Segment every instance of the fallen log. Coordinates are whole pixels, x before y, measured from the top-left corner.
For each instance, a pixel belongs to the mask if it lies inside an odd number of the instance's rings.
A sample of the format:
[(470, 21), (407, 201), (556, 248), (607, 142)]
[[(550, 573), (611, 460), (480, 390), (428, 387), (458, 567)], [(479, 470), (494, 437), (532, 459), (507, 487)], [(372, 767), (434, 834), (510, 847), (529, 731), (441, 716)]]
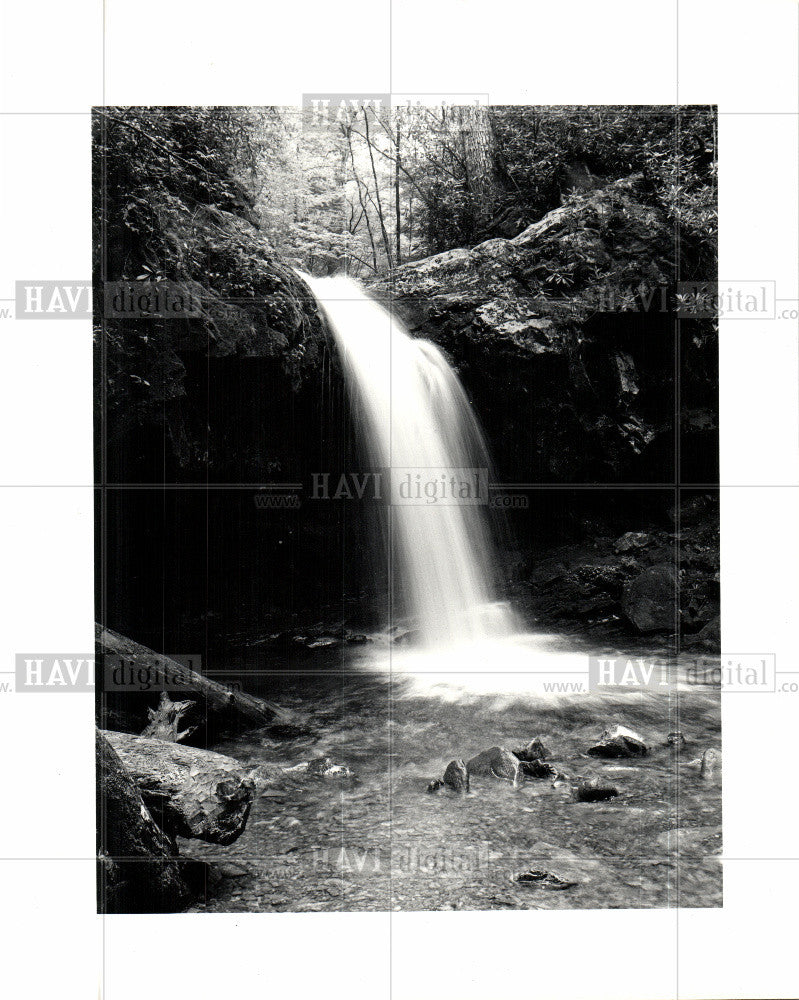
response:
[(106, 655), (122, 657), (136, 668), (145, 669), (149, 690), (160, 690), (190, 692), (200, 701), (206, 712), (230, 716), (237, 715), (253, 723), (254, 727), (260, 727), (275, 722), (292, 725), (298, 722), (296, 714), (267, 701), (230, 688), (218, 683), (164, 655), (159, 654), (111, 629), (96, 624), (96, 640), (98, 659)]
[(236, 761), (226, 756), (176, 743), (104, 730), (103, 735), (114, 750), (141, 794), (144, 802), (158, 825), (171, 837), (180, 836), (226, 845), (236, 840), (245, 828), (254, 796), (255, 784), (244, 768)]
[(190, 865), (175, 857), (170, 839), (156, 824), (147, 808), (137, 787), (125, 770), (117, 754), (100, 732), (96, 731), (97, 813), (97, 900), (99, 913), (170, 912), (181, 910), (191, 902), (194, 894), (190, 886)]

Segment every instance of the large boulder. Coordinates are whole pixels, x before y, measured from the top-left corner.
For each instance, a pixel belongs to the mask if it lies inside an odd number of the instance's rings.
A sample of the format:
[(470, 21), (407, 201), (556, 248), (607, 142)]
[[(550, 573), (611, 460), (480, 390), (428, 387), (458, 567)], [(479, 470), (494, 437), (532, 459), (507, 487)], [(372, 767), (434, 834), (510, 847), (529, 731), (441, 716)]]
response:
[(467, 761), (466, 768), (469, 776), (475, 775), (482, 776), (491, 776), (518, 783), (520, 760), (512, 753), (503, 747), (496, 746), (484, 751)]
[(673, 565), (664, 563), (650, 567), (632, 580), (625, 588), (623, 599), (623, 609), (625, 614), (639, 632), (643, 633), (675, 629), (677, 621), (677, 575)]
[(184, 909), (193, 899), (189, 876), (190, 864), (176, 857), (171, 839), (157, 826), (138, 789), (107, 740), (97, 731), (96, 739), (97, 819), (97, 880), (98, 912), (110, 913), (149, 912), (171, 912)]
[[(677, 278), (673, 223), (639, 174), (574, 197), (511, 239), (493, 238), (471, 249), (456, 249), (401, 266), (371, 286), (371, 292), (388, 301), (414, 334), (433, 340), (453, 357), (493, 439), (500, 438), (494, 454), (502, 465), (528, 469), (526, 478), (553, 477), (561, 481), (606, 481), (623, 476), (660, 481), (673, 442), (673, 327), (659, 294), (673, 292)], [(703, 347), (710, 359), (716, 348), (712, 336)], [(691, 396), (704, 401), (701, 386)], [(705, 389), (712, 402), (712, 383)]]

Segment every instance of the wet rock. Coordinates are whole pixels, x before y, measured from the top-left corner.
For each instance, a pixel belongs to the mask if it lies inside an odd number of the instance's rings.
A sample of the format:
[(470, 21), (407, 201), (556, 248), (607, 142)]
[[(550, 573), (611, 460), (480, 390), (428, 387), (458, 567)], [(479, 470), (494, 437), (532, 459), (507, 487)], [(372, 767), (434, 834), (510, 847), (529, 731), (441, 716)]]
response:
[(364, 634), (357, 633), (355, 634), (348, 634), (346, 637), (346, 642), (350, 644), (367, 644), (370, 640), (368, 636)]
[(339, 645), (339, 640), (337, 638), (328, 636), (323, 636), (313, 640), (313, 641), (307, 643), (307, 649), (320, 649), (331, 648)]
[(354, 777), (353, 772), (347, 767), (343, 765), (334, 764), (328, 756), (323, 756), (310, 761), (306, 766), (306, 772), (310, 777), (321, 778), (335, 777), (350, 778)]
[(652, 538), (650, 534), (643, 532), (629, 531), (616, 540), (614, 546), (616, 553), (622, 553), (634, 551), (644, 548), (652, 543)]
[(556, 874), (541, 870), (532, 869), (525, 872), (520, 873), (514, 876), (514, 881), (521, 884), (544, 889), (558, 891), (569, 889), (579, 884), (578, 882), (562, 878)]
[(605, 758), (610, 758), (646, 756), (648, 749), (642, 737), (633, 731), (622, 726), (617, 725), (604, 732), (598, 742), (586, 751), (590, 755)]
[(443, 779), (443, 783), (457, 792), (469, 792), (469, 775), (467, 768), (462, 759), (457, 759), (450, 762), (445, 771)]
[(433, 794), (446, 787), (444, 781), (440, 779), (435, 779), (429, 783), (426, 789), (427, 793)]
[(259, 793), (269, 786), (279, 782), (284, 773), (284, 769), (277, 764), (259, 764), (249, 772), (249, 777), (254, 781), (255, 785), (256, 793)]
[(572, 791), (573, 798), (578, 802), (594, 802), (605, 801), (617, 796), (619, 792), (616, 786), (611, 785), (604, 782), (601, 779), (594, 778), (590, 779), (585, 779), (573, 786)]
[(698, 639), (703, 646), (710, 649), (720, 649), (721, 636), (720, 631), (720, 617), (717, 615), (703, 627), (698, 634)]
[(720, 778), (721, 774), (722, 757), (721, 752), (713, 748), (708, 748), (702, 755), (700, 766), (700, 777), (705, 780), (708, 780)]
[(677, 577), (674, 566), (664, 563), (649, 567), (625, 586), (622, 602), (624, 613), (638, 631), (644, 633), (675, 628), (677, 607), (676, 598)]
[(670, 746), (677, 750), (680, 750), (685, 747), (687, 742), (682, 732), (677, 731), (668, 734), (666, 740), (666, 745)]
[(526, 745), (513, 750), (512, 753), (521, 761), (525, 761), (529, 762), (539, 760), (545, 760), (549, 755), (548, 751), (544, 745), (540, 738), (536, 737)]
[(558, 780), (564, 777), (553, 764), (537, 759), (533, 760), (524, 760), (519, 762), (519, 775), (526, 778)]
[[(646, 180), (639, 174), (581, 194), (569, 205), (558, 207), (511, 239), (492, 238), (471, 249), (454, 249), (399, 266), (371, 286), (378, 297), (391, 299), (398, 314), (418, 333), (453, 353), (499, 392), (532, 407), (537, 434), (525, 461), (562, 480), (585, 481), (593, 475), (655, 467), (668, 436), (667, 426), (652, 417), (666, 404), (667, 383), (638, 339), (625, 336), (626, 324), (592, 322), (603, 300), (623, 300), (640, 279), (642, 259), (651, 263), (645, 282), (668, 285), (673, 237), (672, 229), (661, 207), (654, 204)], [(535, 397), (528, 396), (531, 372), (546, 371)], [(570, 274), (568, 285), (552, 287), (553, 275)], [(700, 402), (712, 397), (709, 383)], [(710, 358), (713, 343), (702, 349)]]
[(466, 763), (466, 769), (469, 775), (492, 776), (517, 783), (519, 774), (519, 759), (504, 747), (495, 746), (478, 754)]

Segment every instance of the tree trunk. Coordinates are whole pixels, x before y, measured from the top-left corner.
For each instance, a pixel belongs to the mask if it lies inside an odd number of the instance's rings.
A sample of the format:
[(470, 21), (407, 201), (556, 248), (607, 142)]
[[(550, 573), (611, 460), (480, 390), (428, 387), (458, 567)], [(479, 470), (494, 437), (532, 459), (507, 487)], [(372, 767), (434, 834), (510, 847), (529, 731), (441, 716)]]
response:
[(274, 722), (297, 724), (298, 720), (296, 714), (269, 702), (219, 684), (196, 672), (112, 630), (96, 623), (96, 639), (98, 660), (106, 653), (121, 657), (136, 670), (147, 668), (147, 682), (151, 691), (167, 690), (191, 692), (198, 697), (207, 713), (242, 717), (253, 723), (254, 728)]
[(399, 178), (402, 167), (401, 140), (401, 129), (399, 117), (399, 112), (397, 112), (396, 134), (395, 138), (396, 146), (396, 158), (394, 183), (395, 189), (395, 208), (396, 224), (395, 263), (398, 267), (401, 263), (401, 203), (400, 182)]
[(460, 108), (460, 126), (462, 133), (464, 161), (466, 166), (466, 183), (473, 200), (475, 228), (479, 229), (492, 219), (499, 187), (495, 159), (493, 134), (487, 108), (477, 106)]
[(173, 912), (185, 908), (192, 900), (192, 892), (185, 877), (196, 862), (183, 862), (175, 857), (170, 840), (156, 824), (147, 808), (137, 787), (125, 770), (117, 754), (100, 732), (96, 731), (97, 821), (97, 885), (98, 913)]
[(116, 752), (156, 821), (167, 834), (227, 845), (236, 840), (244, 830), (254, 795), (254, 782), (237, 761), (222, 755), (156, 739), (104, 730), (103, 735)]

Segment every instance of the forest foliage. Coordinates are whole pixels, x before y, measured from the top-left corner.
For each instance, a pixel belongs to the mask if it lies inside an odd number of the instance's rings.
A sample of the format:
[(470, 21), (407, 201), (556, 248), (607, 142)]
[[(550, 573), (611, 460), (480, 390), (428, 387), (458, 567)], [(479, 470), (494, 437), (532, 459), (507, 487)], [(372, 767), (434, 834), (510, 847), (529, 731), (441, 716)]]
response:
[(109, 108), (96, 111), (94, 145), (97, 202), (95, 247), (107, 246), (106, 272), (113, 277), (167, 277), (203, 271), (203, 280), (229, 279), (235, 266), (242, 277), (240, 288), (221, 280), (226, 293), (249, 293), (248, 268), (231, 246), (219, 245), (209, 259), (191, 259), (192, 243), (168, 226), (169, 212), (196, 214), (205, 206), (236, 215), (254, 225), (267, 245), (288, 264), (318, 275), (343, 271), (367, 280), (403, 263), (456, 247), (471, 247), (493, 237), (512, 237), (574, 196), (635, 172), (642, 172), (654, 200), (673, 223), (686, 255), (683, 277), (713, 278), (716, 240), (716, 116), (713, 107), (414, 107), (375, 110), (364, 108), (321, 119), (294, 108)]

